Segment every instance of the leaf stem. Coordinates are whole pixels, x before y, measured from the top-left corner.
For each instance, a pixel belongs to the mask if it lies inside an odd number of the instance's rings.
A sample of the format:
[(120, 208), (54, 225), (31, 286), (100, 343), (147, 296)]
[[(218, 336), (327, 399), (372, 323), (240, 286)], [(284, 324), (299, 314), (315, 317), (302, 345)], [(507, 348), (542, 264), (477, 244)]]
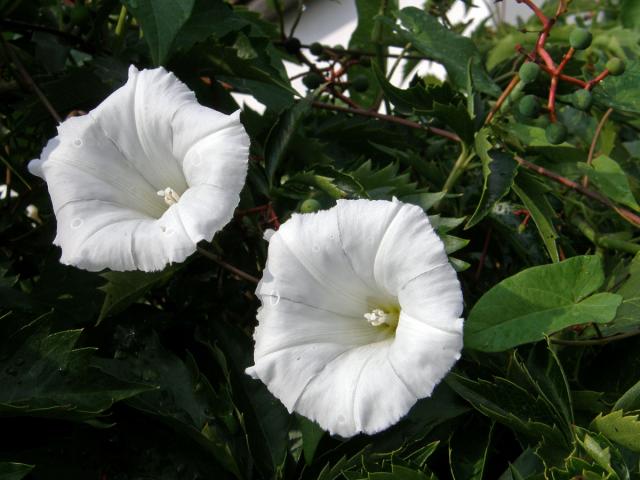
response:
[[(588, 166), (592, 165), (594, 155), (598, 140), (606, 122), (614, 110), (610, 107), (605, 113), (598, 124), (593, 137), (588, 154), (587, 160), (586, 162)], [(588, 177), (589, 176), (585, 175), (582, 180), (582, 184), (584, 187), (588, 187)]]
[(255, 277), (232, 265), (221, 259), (216, 255), (210, 252), (202, 247), (198, 246), (197, 249), (199, 253), (208, 258), (223, 268), (229, 271), (238, 277), (251, 283), (258, 284), (260, 280), (256, 277)]
[(610, 236), (603, 236), (597, 233), (583, 218), (576, 215), (572, 217), (571, 221), (580, 231), (581, 233), (595, 245), (602, 248), (616, 250), (634, 254), (640, 252), (640, 245), (627, 241), (614, 238)]

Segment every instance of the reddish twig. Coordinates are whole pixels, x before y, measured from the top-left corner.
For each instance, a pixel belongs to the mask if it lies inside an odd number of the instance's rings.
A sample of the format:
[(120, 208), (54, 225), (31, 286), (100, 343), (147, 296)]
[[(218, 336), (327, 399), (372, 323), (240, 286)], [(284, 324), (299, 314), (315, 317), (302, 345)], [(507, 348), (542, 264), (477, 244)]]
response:
[(199, 246), (197, 248), (200, 253), (204, 256), (208, 258), (235, 275), (240, 278), (255, 284), (259, 284), (259, 279), (249, 274), (234, 266), (219, 258), (218, 256)]
[(513, 90), (518, 84), (520, 81), (520, 76), (516, 73), (505, 89), (502, 93), (489, 113), (485, 121), (485, 125), (489, 124), (495, 115), (504, 103)]
[(455, 133), (442, 129), (436, 127), (426, 126), (413, 121), (391, 115), (382, 114), (377, 112), (360, 108), (351, 108), (315, 101), (311, 103), (314, 107), (324, 109), (370, 117), (385, 121), (391, 122), (411, 128), (425, 130), (429, 132), (456, 142), (462, 142), (461, 138)]
[(484, 265), (490, 242), (492, 233), (492, 229), (493, 228), (489, 227), (485, 236), (482, 252), (479, 261), (478, 266), (475, 273), (475, 280), (479, 280)]
[(518, 156), (515, 156), (516, 161), (523, 167), (529, 170), (552, 180), (576, 191), (614, 210), (623, 218), (637, 227), (640, 227), (640, 217), (634, 213), (622, 207), (619, 207), (608, 198), (600, 193), (589, 189), (578, 183), (560, 175), (541, 166), (532, 163)]

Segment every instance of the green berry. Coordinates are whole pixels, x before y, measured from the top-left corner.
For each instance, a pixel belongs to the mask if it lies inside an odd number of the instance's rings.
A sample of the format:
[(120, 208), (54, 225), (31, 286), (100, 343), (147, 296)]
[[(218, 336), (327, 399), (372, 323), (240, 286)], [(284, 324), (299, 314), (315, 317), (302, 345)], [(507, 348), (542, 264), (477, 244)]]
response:
[(313, 90), (319, 87), (323, 83), (324, 79), (319, 73), (311, 72), (303, 77), (302, 82), (308, 89)]
[(585, 29), (581, 28), (575, 28), (571, 33), (569, 39), (570, 46), (577, 50), (583, 50), (587, 48), (591, 45), (592, 40), (592, 36), (591, 32)]
[(626, 67), (624, 61), (615, 57), (610, 59), (606, 64), (606, 67), (609, 71), (611, 75), (616, 76), (620, 75), (624, 72)]
[(367, 77), (363, 75), (358, 75), (353, 79), (352, 83), (352, 87), (355, 91), (360, 92), (365, 92), (369, 87), (369, 81)]
[(301, 47), (301, 43), (299, 39), (295, 37), (290, 37), (285, 40), (284, 45), (285, 50), (289, 53), (293, 55), (297, 54), (299, 51)]
[(522, 82), (526, 84), (534, 82), (539, 74), (540, 68), (536, 63), (532, 62), (527, 62), (522, 65), (519, 70), (519, 75)]
[(574, 107), (579, 110), (586, 111), (591, 107), (592, 101), (592, 97), (591, 93), (587, 90), (582, 89), (576, 91), (573, 95), (573, 103), (572, 101)]
[(324, 51), (324, 47), (319, 43), (315, 42), (310, 45), (309, 49), (312, 54), (316, 56), (320, 56)]
[(567, 129), (563, 124), (555, 122), (557, 123), (551, 123), (546, 127), (545, 131), (545, 135), (548, 142), (553, 145), (557, 145), (563, 143), (567, 136)]
[(312, 198), (311, 199), (307, 199), (302, 202), (299, 209), (301, 213), (312, 213), (322, 209), (321, 203)]
[(539, 113), (540, 109), (538, 98), (533, 95), (525, 95), (520, 101), (518, 105), (518, 109), (521, 114), (526, 117), (533, 118), (537, 117)]
[(72, 8), (69, 13), (69, 23), (73, 25), (84, 25), (89, 19), (90, 15), (90, 11), (86, 6), (78, 4)]

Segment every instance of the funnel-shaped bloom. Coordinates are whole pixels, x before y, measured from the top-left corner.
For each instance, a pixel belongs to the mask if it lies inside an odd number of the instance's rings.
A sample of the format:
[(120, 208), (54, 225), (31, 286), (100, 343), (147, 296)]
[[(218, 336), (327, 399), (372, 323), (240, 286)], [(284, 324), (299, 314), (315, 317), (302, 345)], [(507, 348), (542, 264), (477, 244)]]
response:
[(105, 269), (154, 271), (161, 269), (169, 263), (182, 261), (195, 251), (197, 241), (211, 239), (232, 217), (246, 176), (249, 140), (237, 113), (229, 116), (198, 104), (193, 93), (172, 74), (161, 68), (140, 71), (131, 66), (127, 83), (112, 94), (96, 108), (84, 116), (69, 118), (58, 127), (58, 135), (49, 141), (38, 159), (29, 163), (30, 171), (46, 180), (57, 220), (57, 233), (54, 243), (62, 248), (61, 262), (94, 271)]
[(269, 389), (286, 407), (316, 421), (323, 428), (345, 437), (361, 432), (370, 434), (383, 430), (398, 421), (419, 398), (427, 397), (460, 356), (462, 345), (462, 294), (455, 272), (450, 265), (442, 242), (419, 207), (394, 201), (343, 200), (332, 209), (312, 214), (294, 215), (270, 239), (267, 266), (257, 291), (262, 303), (258, 315), (259, 323), (255, 332), (255, 365), (246, 372), (263, 381)]

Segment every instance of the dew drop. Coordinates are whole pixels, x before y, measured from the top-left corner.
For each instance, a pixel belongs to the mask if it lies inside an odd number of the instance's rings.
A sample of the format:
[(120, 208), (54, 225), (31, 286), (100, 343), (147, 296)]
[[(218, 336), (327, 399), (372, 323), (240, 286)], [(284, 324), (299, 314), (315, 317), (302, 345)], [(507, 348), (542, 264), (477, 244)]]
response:
[(58, 374), (62, 376), (66, 376), (67, 374), (67, 370), (65, 368), (61, 367), (57, 369), (58, 373)]
[(341, 423), (345, 423), (346, 419), (343, 415), (339, 415), (337, 418), (338, 423), (343, 424)]
[(272, 296), (270, 296), (270, 304), (273, 306), (275, 306), (279, 304), (281, 298), (279, 294), (280, 293), (274, 292)]
[(82, 147), (83, 143), (82, 139), (78, 138), (77, 138), (73, 141), (73, 145), (78, 148), (81, 147)]
[(71, 227), (75, 229), (79, 228), (83, 223), (83, 220), (79, 218), (75, 218), (71, 223)]

